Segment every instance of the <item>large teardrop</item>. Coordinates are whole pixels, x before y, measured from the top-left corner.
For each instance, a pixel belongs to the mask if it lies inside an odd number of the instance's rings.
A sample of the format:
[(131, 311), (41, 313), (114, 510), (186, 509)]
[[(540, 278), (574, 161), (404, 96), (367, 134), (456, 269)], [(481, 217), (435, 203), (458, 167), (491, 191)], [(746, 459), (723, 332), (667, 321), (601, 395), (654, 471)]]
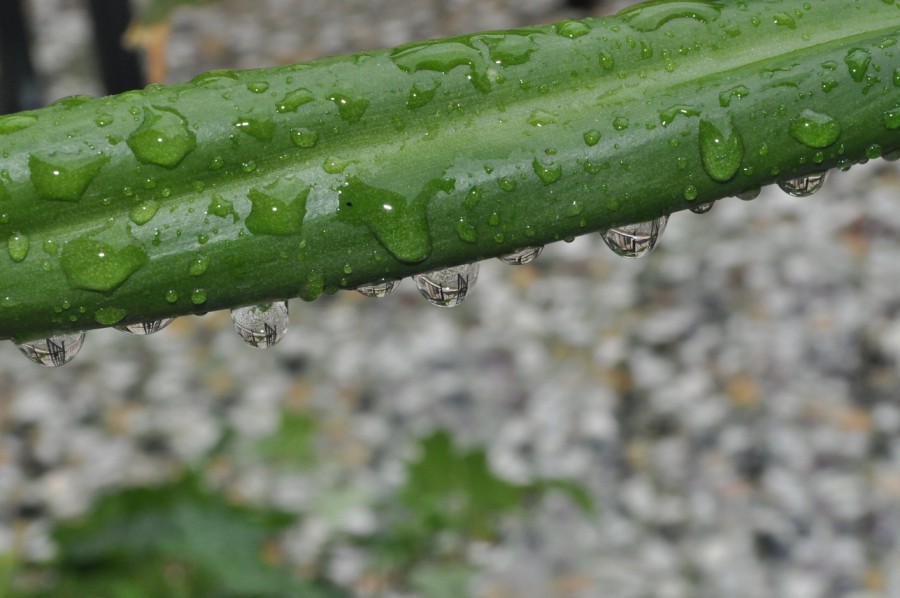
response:
[(235, 329), (241, 337), (248, 345), (258, 348), (268, 348), (278, 343), (283, 337), (287, 329), (289, 319), (287, 301), (274, 302), (231, 309), (231, 316)]
[(355, 289), (364, 296), (374, 298), (382, 298), (390, 294), (399, 283), (401, 281), (391, 280), (385, 280), (361, 285)]
[(827, 173), (827, 172), (815, 173), (806, 175), (792, 179), (778, 181), (778, 186), (786, 193), (795, 197), (806, 197), (812, 195), (823, 187)]
[(116, 329), (125, 332), (137, 335), (148, 335), (156, 333), (166, 327), (173, 322), (175, 318), (165, 318), (157, 320), (153, 320), (125, 325), (115, 326)]
[(615, 227), (603, 232), (602, 236), (607, 246), (620, 256), (632, 258), (638, 258), (647, 255), (656, 247), (659, 238), (665, 229), (668, 219), (668, 214), (657, 219), (649, 221)]
[(526, 247), (518, 249), (512, 253), (501, 256), (497, 259), (506, 264), (515, 265), (523, 265), (534, 261), (541, 253), (544, 247), (540, 246), (534, 247)]
[(17, 344), (20, 351), (33, 362), (48, 367), (58, 367), (71, 361), (80, 350), (85, 336), (83, 332), (63, 334)]
[(430, 303), (442, 307), (453, 307), (464, 301), (477, 281), (479, 266), (478, 262), (454, 267), (437, 270), (413, 276), (419, 291)]

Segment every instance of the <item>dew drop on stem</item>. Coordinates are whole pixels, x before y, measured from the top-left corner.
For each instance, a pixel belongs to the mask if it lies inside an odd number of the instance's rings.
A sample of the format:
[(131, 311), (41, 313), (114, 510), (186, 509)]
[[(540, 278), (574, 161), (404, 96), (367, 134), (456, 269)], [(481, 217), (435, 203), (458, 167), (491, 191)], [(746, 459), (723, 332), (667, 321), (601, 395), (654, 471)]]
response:
[(383, 298), (392, 292), (401, 281), (389, 280), (378, 281), (378, 282), (361, 285), (356, 289), (358, 292), (367, 297), (376, 298)]
[(649, 254), (656, 246), (660, 237), (665, 229), (668, 219), (668, 214), (654, 220), (615, 227), (609, 229), (601, 234), (608, 247), (618, 255), (631, 258), (638, 258)]
[(72, 360), (80, 350), (85, 336), (83, 332), (63, 334), (17, 344), (20, 351), (33, 362), (48, 367), (57, 367), (65, 364)]
[(231, 316), (235, 329), (247, 345), (258, 348), (268, 348), (278, 343), (283, 337), (287, 329), (289, 318), (287, 301), (274, 302), (231, 309)]
[(782, 181), (778, 181), (778, 186), (786, 193), (795, 197), (805, 197), (810, 196), (817, 192), (824, 184), (826, 178), (827, 172), (820, 172)]
[(478, 276), (479, 264), (474, 263), (418, 274), (413, 277), (420, 293), (432, 304), (443, 307), (453, 307), (464, 301), (475, 284)]
[(512, 253), (501, 256), (497, 259), (506, 264), (513, 265), (524, 265), (532, 262), (539, 256), (543, 249), (543, 246), (537, 246), (535, 247), (526, 247), (518, 249)]
[(162, 318), (164, 319), (153, 320), (125, 325), (115, 326), (115, 329), (132, 334), (139, 335), (148, 335), (156, 333), (166, 327), (173, 322), (175, 318)]

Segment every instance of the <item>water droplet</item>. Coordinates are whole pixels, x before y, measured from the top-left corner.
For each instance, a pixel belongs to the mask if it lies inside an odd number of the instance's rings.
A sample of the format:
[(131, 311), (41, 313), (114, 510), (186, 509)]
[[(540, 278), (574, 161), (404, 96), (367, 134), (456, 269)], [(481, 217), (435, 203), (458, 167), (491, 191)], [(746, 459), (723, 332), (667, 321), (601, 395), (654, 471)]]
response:
[(744, 153), (742, 140), (736, 129), (730, 126), (730, 135), (725, 135), (715, 124), (701, 119), (699, 127), (699, 142), (701, 159), (704, 169), (711, 178), (720, 182), (727, 182), (738, 172)]
[(683, 191), (683, 196), (687, 201), (691, 201), (695, 200), (698, 196), (698, 192), (697, 188), (693, 185), (687, 185)]
[(573, 39), (583, 36), (589, 33), (591, 29), (586, 23), (576, 20), (568, 20), (557, 23), (555, 26), (555, 31), (557, 35)]
[(681, 104), (683, 105), (675, 105), (658, 112), (658, 116), (661, 124), (665, 127), (672, 123), (677, 116), (682, 115), (688, 117), (695, 117), (701, 115), (701, 109), (691, 106)]
[(282, 339), (287, 329), (289, 318), (287, 300), (277, 302), (231, 309), (231, 316), (235, 329), (244, 341), (244, 342), (253, 347), (264, 349), (275, 345)]
[(29, 114), (19, 113), (0, 117), (0, 135), (6, 135), (28, 128), (37, 122), (37, 117)]
[(276, 106), (276, 111), (280, 113), (295, 112), (301, 106), (315, 100), (311, 92), (303, 87), (289, 92), (280, 100)]
[(891, 130), (895, 130), (900, 129), (900, 108), (895, 108), (884, 113), (884, 123), (887, 129)]
[(213, 194), (211, 201), (207, 209), (207, 213), (221, 218), (225, 218), (234, 214), (234, 210), (233, 203), (224, 199), (220, 194)]
[(470, 291), (475, 285), (478, 275), (479, 267), (477, 263), (463, 265), (437, 270), (422, 274), (418, 274), (413, 277), (420, 293), (432, 304), (443, 307), (453, 307), (464, 301)]
[(25, 235), (20, 233), (13, 233), (8, 240), (8, 252), (11, 259), (15, 262), (22, 262), (27, 256), (30, 246), (29, 238)]
[(138, 161), (171, 169), (178, 165), (196, 146), (196, 137), (188, 128), (187, 120), (172, 108), (154, 106), (153, 108), (144, 108), (144, 116), (142, 124), (125, 140)]
[(690, 211), (696, 214), (706, 214), (711, 210), (713, 206), (713, 202), (706, 203), (700, 204), (691, 208), (690, 207)]
[(518, 249), (512, 253), (501, 256), (497, 259), (506, 264), (515, 265), (523, 265), (532, 262), (541, 254), (543, 247), (541, 246), (534, 246), (532, 247), (526, 247)]
[(274, 121), (268, 118), (254, 118), (253, 117), (240, 117), (232, 124), (241, 132), (261, 142), (268, 142), (272, 141), (274, 137), (275, 127)]
[(207, 295), (206, 290), (201, 288), (197, 288), (192, 291), (191, 296), (191, 302), (196, 305), (201, 305), (207, 301)]
[(467, 243), (476, 243), (478, 240), (477, 228), (466, 220), (465, 218), (460, 218), (456, 225), (457, 236), (463, 241)]
[(631, 258), (638, 258), (647, 255), (656, 247), (659, 238), (665, 229), (668, 219), (668, 214), (655, 220), (620, 226), (612, 228), (603, 233), (602, 236), (608, 247), (618, 255)]
[(591, 147), (596, 146), (599, 142), (601, 138), (601, 133), (597, 130), (590, 130), (584, 133), (583, 137), (585, 144)]
[(102, 128), (111, 125), (114, 121), (112, 116), (108, 114), (100, 114), (94, 118), (94, 121), (97, 126)]
[(750, 201), (755, 199), (759, 196), (761, 192), (761, 188), (758, 187), (739, 193), (734, 196), (744, 201)]
[(368, 99), (360, 98), (355, 99), (342, 94), (332, 94), (328, 99), (336, 104), (341, 119), (347, 122), (356, 122), (362, 119), (370, 103)]
[(354, 224), (365, 225), (392, 256), (403, 262), (414, 263), (426, 259), (431, 252), (432, 244), (427, 217), (427, 206), (430, 200), (440, 192), (450, 193), (456, 184), (451, 180), (437, 179), (429, 181), (415, 197), (408, 198), (396, 192), (367, 185), (355, 177), (349, 177), (344, 185), (339, 189), (340, 201), (337, 216)]
[(130, 219), (139, 226), (147, 223), (155, 216), (158, 211), (160, 206), (159, 203), (153, 200), (147, 200), (135, 206), (134, 206), (130, 212)]
[(290, 135), (292, 143), (297, 147), (306, 149), (314, 147), (317, 143), (319, 138), (318, 133), (309, 129), (301, 127), (297, 127), (290, 130)]
[(189, 272), (191, 276), (202, 276), (207, 270), (211, 259), (207, 256), (197, 256), (190, 261)]
[(742, 99), (748, 95), (749, 95), (749, 89), (744, 85), (739, 85), (719, 93), (719, 100), (720, 106), (724, 108), (729, 107), (733, 98)]
[(681, 1), (677, 2), (670, 2), (641, 4), (621, 11), (618, 16), (628, 24), (632, 29), (642, 32), (656, 31), (670, 21), (678, 19), (692, 19), (704, 23), (709, 23), (718, 19), (721, 11), (721, 6), (712, 6), (704, 2), (690, 1)]
[(555, 123), (556, 116), (553, 114), (544, 110), (537, 109), (531, 112), (527, 120), (528, 124), (535, 127), (542, 127)]
[(248, 82), (246, 86), (248, 90), (252, 93), (259, 94), (266, 92), (269, 88), (269, 83), (265, 81), (257, 81), (253, 82)]
[(869, 66), (871, 62), (871, 55), (869, 51), (861, 48), (852, 48), (845, 57), (844, 61), (847, 66), (850, 75), (853, 80), (857, 82), (862, 82), (866, 75)]
[(792, 179), (782, 181), (778, 181), (778, 185), (783, 191), (792, 196), (797, 197), (806, 197), (813, 194), (823, 187), (827, 173), (828, 172), (824, 172), (811, 174)]
[(900, 67), (897, 67), (893, 72), (892, 80), (895, 87), (900, 87)]
[(842, 131), (841, 125), (831, 116), (806, 109), (799, 116), (790, 122), (789, 133), (793, 138), (809, 147), (816, 148), (824, 148), (833, 144), (839, 137)]
[(490, 91), (490, 83), (487, 72), (488, 68), (493, 66), (482, 54), (480, 50), (475, 48), (467, 41), (439, 41), (414, 43), (402, 46), (391, 52), (390, 58), (403, 72), (434, 71), (446, 74), (457, 67), (464, 66), (469, 67), (468, 81), (478, 90), (486, 93)]
[(127, 311), (125, 309), (114, 307), (104, 307), (98, 309), (95, 313), (95, 320), (100, 324), (106, 326), (111, 326), (122, 320), (127, 315)]
[(599, 51), (599, 61), (602, 68), (608, 71), (612, 71), (615, 67), (615, 63), (614, 59), (610, 53), (603, 51)]
[(545, 185), (549, 185), (558, 181), (562, 175), (562, 168), (560, 164), (553, 162), (545, 163), (535, 157), (532, 164), (534, 171)]
[(91, 182), (97, 175), (104, 164), (108, 161), (110, 157), (83, 150), (72, 152), (52, 151), (45, 154), (33, 154), (29, 156), (30, 179), (37, 192), (43, 199), (76, 202), (80, 199)]
[(622, 116), (618, 116), (613, 121), (613, 128), (617, 131), (621, 131), (627, 129), (629, 125), (629, 122), (627, 118)]
[(118, 330), (132, 334), (139, 335), (148, 335), (153, 334), (163, 329), (173, 322), (175, 318), (163, 318), (163, 319), (148, 321), (114, 327)]
[(517, 185), (516, 181), (510, 177), (501, 177), (497, 182), (499, 187), (503, 190), (509, 192), (516, 190)]
[(435, 96), (438, 85), (436, 84), (430, 87), (420, 86), (418, 84), (414, 84), (410, 90), (407, 100), (407, 107), (411, 110), (415, 110), (424, 106), (431, 102)]
[(179, 297), (178, 292), (173, 289), (171, 289), (166, 292), (165, 297), (166, 301), (171, 304), (176, 303)]
[(384, 280), (374, 283), (366, 284), (359, 286), (356, 290), (363, 295), (372, 298), (383, 298), (392, 292), (401, 281), (388, 280)]
[(251, 211), (245, 222), (247, 229), (254, 234), (265, 234), (279, 236), (297, 235), (301, 230), (306, 211), (306, 200), (311, 189), (291, 177), (282, 177), (261, 188), (253, 188), (247, 193), (252, 205)]
[(883, 148), (878, 144), (869, 144), (865, 149), (865, 154), (868, 159), (875, 159), (880, 158), (883, 152)]
[(776, 25), (784, 26), (792, 30), (796, 29), (797, 25), (795, 20), (787, 13), (782, 12), (772, 15), (773, 21)]
[(111, 244), (90, 238), (80, 238), (65, 243), (60, 259), (61, 267), (70, 284), (76, 288), (104, 292), (112, 291), (120, 285), (133, 273), (143, 266), (148, 260), (148, 256), (140, 247), (133, 245), (116, 247)]
[(20, 351), (33, 362), (48, 367), (55, 367), (63, 365), (71, 361), (80, 350), (85, 336), (83, 332), (63, 334), (37, 340), (16, 344)]

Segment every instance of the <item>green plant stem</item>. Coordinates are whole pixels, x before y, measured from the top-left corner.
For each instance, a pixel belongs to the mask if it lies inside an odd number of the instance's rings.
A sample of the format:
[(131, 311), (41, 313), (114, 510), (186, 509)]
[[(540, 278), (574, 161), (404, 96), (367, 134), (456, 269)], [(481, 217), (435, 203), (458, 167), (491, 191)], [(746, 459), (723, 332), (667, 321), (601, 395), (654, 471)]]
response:
[(770, 0), (741, 2), (651, 2), (612, 17), (464, 37), (274, 69), (205, 74), (188, 83), (96, 99), (70, 98), (47, 108), (0, 119), (0, 235), (9, 249), (0, 253), (0, 338), (31, 339), (59, 332), (158, 319), (298, 296), (311, 301), (323, 293), (482, 259), (628, 223), (639, 222), (808, 173), (850, 164), (900, 149), (900, 4), (890, 0)]

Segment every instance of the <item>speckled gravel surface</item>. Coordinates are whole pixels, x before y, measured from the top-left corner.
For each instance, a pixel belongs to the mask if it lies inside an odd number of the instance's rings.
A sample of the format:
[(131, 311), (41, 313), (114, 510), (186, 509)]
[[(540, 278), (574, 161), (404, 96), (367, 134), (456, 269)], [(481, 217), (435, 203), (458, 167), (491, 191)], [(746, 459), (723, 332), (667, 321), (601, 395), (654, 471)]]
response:
[[(31, 367), (9, 342), (0, 346), (0, 551), (16, 549), (37, 560), (53, 554), (47, 535), (50, 521), (82, 512), (104, 490), (164, 478), (182, 464), (197, 460), (231, 427), (241, 443), (268, 435), (277, 427), (282, 403), (311, 413), (322, 423), (318, 449), (334, 462), (313, 471), (290, 474), (239, 460), (220, 463), (210, 474), (235, 496), (309, 514), (283, 541), (284, 554), (300, 567), (323, 559), (329, 576), (359, 596), (394, 594), (368, 590), (366, 555), (336, 539), (345, 531), (364, 533), (378, 526), (375, 503), (398, 487), (415, 438), (435, 428), (448, 428), (463, 445), (485, 447), (496, 474), (518, 482), (546, 476), (578, 480), (595, 494), (601, 515), (588, 520), (563, 496), (551, 496), (537, 505), (534, 519), (510, 523), (500, 544), (466, 546), (469, 561), (479, 567), (470, 595), (481, 597), (749, 597), (900, 596), (900, 167), (880, 160), (831, 177), (817, 196), (798, 200), (771, 188), (754, 201), (723, 200), (707, 215), (673, 215), (659, 249), (641, 261), (616, 258), (596, 234), (548, 247), (534, 265), (515, 267), (485, 262), (472, 298), (454, 311), (428, 307), (408, 280), (387, 299), (372, 300), (347, 292), (309, 304), (293, 302), (291, 328), (283, 343), (265, 353), (243, 346), (223, 314), (181, 319), (160, 334), (145, 339), (108, 331), (91, 332), (78, 359), (60, 370)], [(474, 2), (230, 0), (177, 14), (170, 48), (172, 80), (187, 79), (205, 68), (263, 66), (442, 35), (556, 19), (569, 14), (545, 0)], [(37, 22), (45, 28), (38, 60), (45, 72), (61, 74), (47, 86), (51, 96), (98, 91), (85, 82), (77, 1), (32, 0)], [(339, 509), (317, 498), (343, 496)]]

